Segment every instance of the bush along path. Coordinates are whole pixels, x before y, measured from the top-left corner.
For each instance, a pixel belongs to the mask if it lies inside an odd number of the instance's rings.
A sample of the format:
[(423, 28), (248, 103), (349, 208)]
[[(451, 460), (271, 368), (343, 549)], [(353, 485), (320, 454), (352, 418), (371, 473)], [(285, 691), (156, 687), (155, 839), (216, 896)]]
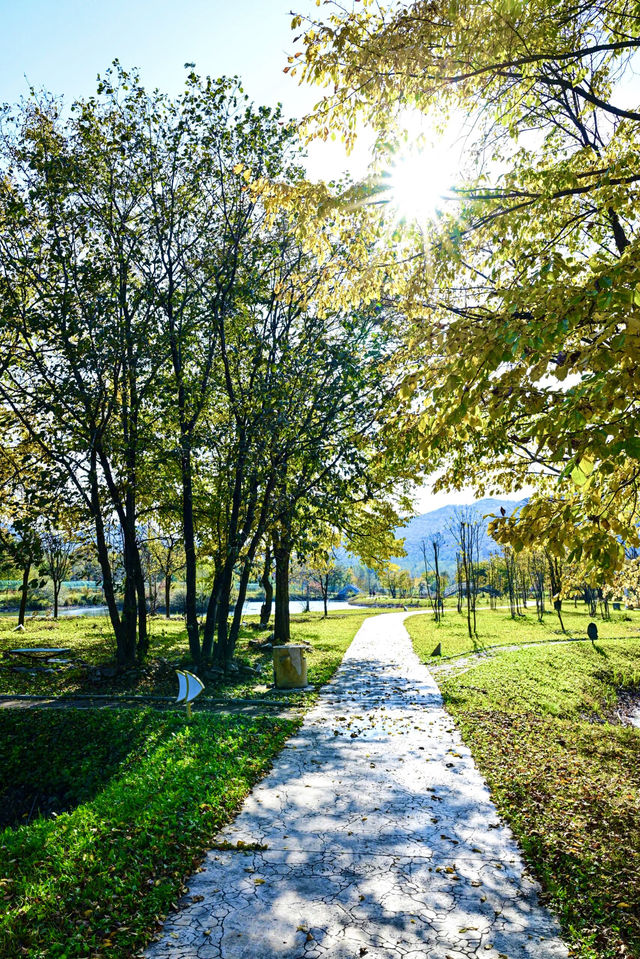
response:
[(539, 902), (537, 885), (527, 874), (509, 829), (501, 823), (486, 786), (444, 708), (436, 685), (413, 651), (402, 621), (409, 614), (395, 613), (369, 619), (362, 625), (333, 681), (325, 689), (296, 736), (288, 741), (268, 777), (252, 791), (235, 822), (220, 832), (200, 871), (189, 882), (189, 891), (145, 955), (150, 959), (260, 959), (279, 956), (299, 959), (365, 957), (369, 959), (472, 959), (559, 959), (568, 955), (555, 920)]

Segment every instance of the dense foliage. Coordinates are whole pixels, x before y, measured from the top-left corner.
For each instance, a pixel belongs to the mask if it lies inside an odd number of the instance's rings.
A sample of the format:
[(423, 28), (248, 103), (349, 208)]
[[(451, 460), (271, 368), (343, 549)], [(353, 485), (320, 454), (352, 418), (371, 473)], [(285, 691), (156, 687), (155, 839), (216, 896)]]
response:
[[(638, 249), (639, 109), (633, 99), (634, 57), (638, 50), (637, 9), (623, 0), (577, 4), (563, 0), (483, 0), (471, 4), (416, 2), (388, 5), (365, 1), (351, 9), (330, 4), (324, 21), (294, 17), (301, 44), (289, 67), (305, 80), (333, 87), (315, 113), (315, 135), (339, 131), (350, 144), (362, 120), (379, 132), (379, 171), (393, 160), (387, 149), (408, 111), (418, 111), (441, 128), (462, 123), (466, 159), (436, 220), (394, 236), (390, 250), (382, 240), (379, 206), (370, 213), (369, 229), (380, 238), (379, 269), (392, 278), (394, 302), (412, 320), (407, 333), (407, 428), (415, 428), (427, 463), (442, 470), (440, 485), (458, 487), (472, 480), (481, 495), (486, 489), (514, 490), (535, 479), (541, 488), (515, 519), (497, 519), (494, 534), (517, 547), (545, 541), (556, 556), (583, 564), (584, 576), (612, 581), (623, 568), (631, 586), (638, 568), (631, 551), (638, 547), (640, 284)], [(360, 198), (384, 199), (385, 180), (361, 189)], [(425, 180), (430, 174), (429, 152), (422, 156)], [(364, 286), (369, 286), (372, 262), (367, 263)]]
[[(116, 64), (100, 82), (97, 96), (64, 108), (52, 97), (34, 95), (18, 106), (4, 109), (1, 128), (0, 241), (1, 338), (5, 353), (0, 372), (3, 461), (14, 470), (1, 509), (9, 543), (21, 523), (37, 536), (28, 502), (53, 479), (77, 526), (90, 520), (120, 666), (129, 665), (149, 651), (145, 568), (154, 550), (165, 569), (165, 587), (178, 563), (185, 571), (188, 645), (197, 665), (233, 663), (247, 581), (260, 553), (274, 557), (276, 570), (276, 633), (281, 641), (289, 640), (288, 579), (292, 552), (315, 552), (341, 532), (362, 552), (384, 558), (394, 546), (399, 488), (407, 469), (381, 442), (381, 426), (398, 380), (391, 361), (398, 345), (393, 321), (377, 303), (327, 304), (317, 293), (342, 283), (346, 247), (328, 231), (322, 254), (307, 252), (297, 239), (289, 213), (270, 214), (248, 183), (262, 179), (298, 183), (300, 151), (293, 127), (275, 110), (249, 103), (237, 80), (203, 80), (190, 73), (184, 93), (174, 100), (143, 88), (139, 77)], [(197, 565), (208, 572), (210, 596), (203, 631), (199, 627), (196, 605)], [(239, 580), (235, 617), (228, 623), (234, 580)], [(26, 578), (33, 559), (19, 566)]]

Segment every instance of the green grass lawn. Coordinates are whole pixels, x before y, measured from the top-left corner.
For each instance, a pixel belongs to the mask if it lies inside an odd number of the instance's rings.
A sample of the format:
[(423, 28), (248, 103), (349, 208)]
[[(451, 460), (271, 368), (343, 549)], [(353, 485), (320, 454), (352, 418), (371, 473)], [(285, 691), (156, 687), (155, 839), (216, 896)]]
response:
[[(295, 721), (272, 718), (253, 719), (197, 713), (189, 724), (181, 711), (162, 712), (120, 707), (114, 710), (0, 710), (0, 830), (0, 910), (0, 956), (57, 959), (97, 957), (130, 959), (147, 941), (183, 890), (184, 879), (193, 871), (221, 825), (229, 820), (255, 781), (263, 775), (286, 738), (298, 726)], [(312, 642), (309, 660), (309, 681), (319, 686), (330, 679), (367, 612), (334, 612), (324, 621), (319, 614), (301, 614), (292, 621), (293, 639)], [(31, 622), (24, 634), (1, 633), (3, 646), (19, 645), (70, 645), (77, 656), (97, 665), (114, 655), (105, 622), (78, 618), (58, 624)], [(58, 672), (30, 677), (22, 673), (20, 691), (70, 693), (87, 691), (80, 678), (66, 679)], [(184, 654), (185, 636), (181, 621), (155, 624), (154, 656), (175, 658)], [(247, 682), (214, 688), (214, 695), (261, 694)], [(126, 691), (165, 692), (165, 684), (149, 685), (142, 675)], [(246, 631), (240, 653), (256, 662), (245, 643), (254, 631)], [(168, 692), (176, 692), (173, 671), (166, 681)], [(10, 673), (1, 671), (6, 691)]]
[[(615, 712), (618, 689), (640, 689), (640, 637), (619, 641), (600, 639), (595, 648), (590, 644), (552, 644), (502, 652), (440, 682), (447, 710), (454, 718), (490, 786), (499, 809), (513, 829), (550, 902), (558, 912), (568, 939), (581, 959), (615, 959), (640, 955), (640, 730), (618, 724)], [(537, 638), (533, 622), (512, 625), (508, 630), (503, 623), (492, 636), (486, 627), (483, 640), (530, 641)], [(428, 661), (435, 632), (424, 627), (424, 617), (409, 622), (417, 653)], [(458, 635), (447, 641), (446, 626), (436, 631), (444, 645), (469, 648)], [(616, 635), (626, 623), (609, 624)], [(586, 620), (567, 616), (573, 627)]]
[(640, 636), (640, 611), (612, 612), (610, 620), (604, 621), (597, 617), (591, 617), (586, 607), (581, 602), (576, 609), (572, 603), (567, 603), (562, 613), (566, 634), (562, 633), (557, 615), (553, 611), (545, 613), (543, 624), (539, 623), (534, 608), (528, 610), (526, 614), (513, 620), (508, 609), (478, 608), (477, 613), (478, 636), (470, 641), (467, 626), (466, 613), (458, 614), (455, 608), (445, 610), (445, 615), (439, 624), (434, 623), (432, 616), (426, 614), (407, 619), (406, 626), (412, 638), (417, 653), (426, 661), (440, 642), (444, 657), (461, 655), (468, 652), (479, 651), (495, 645), (504, 645), (561, 640), (569, 638), (586, 638), (588, 623), (593, 620), (597, 624), (599, 636), (603, 638)]
[[(176, 667), (189, 667), (186, 631), (183, 618), (167, 620), (159, 617), (150, 619), (151, 641), (150, 653), (142, 666), (119, 675), (96, 677), (93, 667), (114, 663), (115, 644), (108, 617), (65, 617), (56, 622), (42, 618), (27, 620), (25, 632), (14, 632), (15, 617), (0, 617), (0, 693), (45, 695), (132, 694), (170, 696), (177, 693)], [(370, 613), (364, 610), (332, 611), (325, 620), (320, 613), (297, 614), (291, 618), (292, 642), (309, 642), (313, 648), (307, 655), (309, 684), (320, 685), (329, 679), (362, 622)], [(225, 698), (258, 698), (271, 694), (267, 688), (272, 681), (271, 654), (254, 651), (248, 644), (250, 639), (264, 638), (264, 633), (243, 627), (237, 650), (238, 659), (251, 667), (262, 667), (261, 677), (238, 676), (208, 683), (202, 697)], [(71, 647), (72, 665), (49, 672), (15, 672), (1, 653), (7, 649), (30, 646)]]
[(183, 889), (184, 878), (193, 871), (221, 825), (228, 821), (244, 796), (265, 771), (296, 724), (292, 721), (196, 715), (189, 724), (181, 714), (121, 709), (116, 711), (0, 712), (0, 766), (3, 770), (4, 795), (0, 795), (0, 806), (27, 815), (46, 799), (48, 811), (69, 810), (0, 832), (0, 956), (60, 959), (68, 957), (101, 957), (129, 959), (144, 945)]
[(356, 607), (361, 607), (391, 609), (397, 609), (401, 610), (405, 607), (410, 608), (430, 608), (431, 605), (428, 599), (421, 599), (416, 597), (404, 598), (394, 598), (390, 596), (381, 595), (373, 596), (357, 595), (349, 601)]

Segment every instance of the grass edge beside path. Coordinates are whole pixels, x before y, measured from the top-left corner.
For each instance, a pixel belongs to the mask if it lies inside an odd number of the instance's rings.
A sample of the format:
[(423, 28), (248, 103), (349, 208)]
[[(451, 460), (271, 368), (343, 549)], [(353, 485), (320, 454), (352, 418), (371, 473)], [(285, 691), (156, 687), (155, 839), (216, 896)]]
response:
[[(640, 637), (640, 612), (614, 612), (607, 621), (591, 616), (582, 602), (576, 609), (571, 603), (562, 611), (567, 632), (562, 632), (556, 614), (552, 611), (545, 612), (543, 623), (539, 622), (534, 609), (530, 608), (522, 615), (512, 620), (508, 609), (479, 608), (477, 612), (478, 634), (473, 640), (469, 638), (465, 611), (459, 615), (455, 609), (447, 610), (439, 625), (435, 623), (432, 615), (411, 615), (404, 623), (412, 639), (416, 653), (426, 662), (450, 659), (460, 656), (496, 650), (502, 647), (532, 643), (560, 643), (570, 641), (588, 641), (587, 626), (592, 621), (596, 622), (600, 639), (627, 638)], [(431, 659), (433, 651), (438, 644), (442, 645), (442, 656)]]
[[(462, 673), (438, 679), (445, 705), (488, 783), (499, 812), (509, 824), (543, 890), (543, 897), (557, 912), (573, 955), (583, 959), (616, 959), (640, 957), (640, 730), (614, 723), (618, 689), (640, 689), (640, 638), (587, 644), (547, 645), (501, 651), (489, 660), (480, 658)], [(414, 649), (422, 660), (432, 664), (422, 642), (414, 637)]]
[[(8, 781), (26, 788), (49, 779), (51, 791), (64, 799), (69, 811), (0, 833), (0, 956), (28, 956), (32, 959), (129, 959), (141, 951), (184, 891), (186, 878), (195, 870), (219, 829), (233, 818), (250, 789), (267, 773), (286, 740), (303, 722), (266, 717), (256, 719), (196, 713), (189, 724), (181, 712), (161, 713), (148, 709), (118, 709), (107, 713), (97, 710), (29, 711), (7, 710), (0, 712), (0, 761)], [(326, 638), (315, 641), (319, 659), (309, 678), (319, 687), (331, 679), (367, 613), (349, 617), (349, 628), (340, 628), (332, 639), (330, 618), (325, 624)], [(315, 695), (303, 704), (312, 705)]]

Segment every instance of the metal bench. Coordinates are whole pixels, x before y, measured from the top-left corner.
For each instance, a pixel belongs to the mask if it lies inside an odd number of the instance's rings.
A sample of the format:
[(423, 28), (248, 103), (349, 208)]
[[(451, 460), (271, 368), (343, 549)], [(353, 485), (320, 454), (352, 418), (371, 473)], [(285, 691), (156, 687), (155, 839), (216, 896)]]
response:
[(71, 653), (71, 648), (67, 647), (24, 647), (5, 650), (2, 655), (7, 658), (13, 658), (31, 663), (61, 664), (70, 661), (67, 659), (61, 659), (60, 656), (69, 656)]

